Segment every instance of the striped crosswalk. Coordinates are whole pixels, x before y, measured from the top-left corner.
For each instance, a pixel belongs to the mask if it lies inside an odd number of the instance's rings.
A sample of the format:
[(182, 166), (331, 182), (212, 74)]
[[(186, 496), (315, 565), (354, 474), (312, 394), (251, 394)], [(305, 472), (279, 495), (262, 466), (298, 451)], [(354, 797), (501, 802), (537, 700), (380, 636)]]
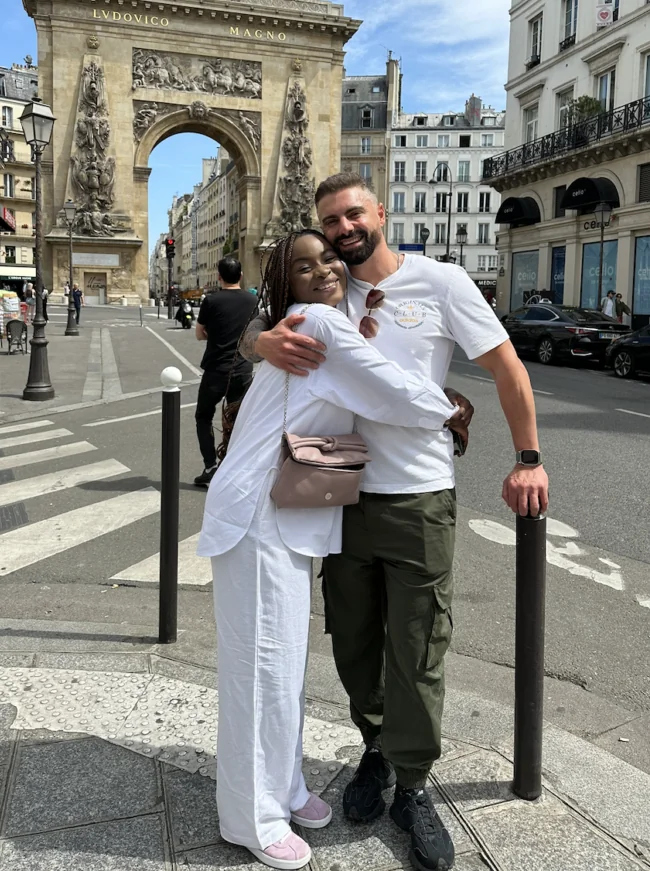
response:
[[(69, 440), (74, 434), (68, 429), (54, 426), (51, 420), (37, 420), (0, 426), (0, 577), (4, 577), (117, 531), (159, 513), (161, 495), (152, 486), (108, 497), (99, 483), (132, 471), (116, 458), (96, 459), (91, 455), (98, 449), (90, 442)], [(156, 552), (126, 569), (119, 569), (124, 563), (124, 554), (117, 548), (114, 565), (107, 565), (102, 573), (105, 579), (148, 585), (158, 582), (159, 556)], [(179, 543), (179, 583), (189, 586), (204, 586), (211, 581), (210, 561), (195, 556), (197, 534)], [(29, 523), (30, 504), (43, 497), (51, 497), (46, 513), (51, 514), (51, 506), (57, 507), (57, 494), (66, 501), (57, 514)], [(43, 463), (69, 466), (55, 471), (45, 471)], [(79, 507), (73, 507), (75, 490), (84, 494)], [(30, 450), (34, 444), (47, 441), (60, 443)], [(157, 551), (157, 536), (154, 536), (151, 551)], [(88, 504), (88, 494), (97, 492), (93, 502)], [(12, 472), (19, 469), (23, 470), (16, 480)]]

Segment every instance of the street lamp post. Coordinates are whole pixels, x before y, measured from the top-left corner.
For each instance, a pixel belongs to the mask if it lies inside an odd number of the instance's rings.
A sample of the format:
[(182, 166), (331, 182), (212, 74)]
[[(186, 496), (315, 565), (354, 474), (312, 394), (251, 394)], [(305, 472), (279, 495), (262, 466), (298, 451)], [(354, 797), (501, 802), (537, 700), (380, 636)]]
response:
[(76, 313), (74, 304), (73, 289), (73, 227), (76, 214), (76, 205), (72, 200), (68, 199), (64, 205), (64, 213), (69, 232), (69, 284), (68, 307), (68, 318), (65, 332), (65, 336), (79, 336), (79, 331), (76, 321)]
[(468, 238), (468, 234), (466, 229), (463, 225), (457, 229), (456, 238), (457, 243), (460, 247), (460, 266), (463, 267), (463, 247), (467, 242)]
[(428, 184), (434, 185), (444, 180), (445, 173), (447, 174), (449, 182), (449, 190), (447, 208), (447, 224), (446, 247), (445, 261), (450, 263), (450, 246), (451, 224), (452, 201), (453, 195), (453, 179), (451, 169), (449, 163), (441, 163), (437, 169), (437, 177), (433, 177)]
[(598, 309), (602, 305), (603, 287), (604, 246), (604, 237), (605, 223), (609, 221), (612, 210), (611, 204), (604, 202), (600, 202), (594, 210), (596, 221), (600, 223), (600, 244), (599, 267), (598, 294)]
[(428, 239), (430, 235), (429, 228), (423, 227), (420, 232), (420, 239), (423, 245), (423, 256), (426, 257), (426, 248)]
[(49, 106), (45, 105), (40, 99), (34, 98), (31, 103), (27, 104), (20, 118), (26, 142), (31, 146), (35, 167), (35, 245), (34, 254), (36, 278), (36, 311), (33, 323), (33, 335), (28, 380), (23, 392), (23, 399), (31, 401), (43, 401), (53, 399), (55, 394), (50, 378), (47, 351), (48, 342), (45, 336), (45, 320), (43, 312), (43, 284), (42, 263), (44, 238), (43, 227), (41, 179), (41, 156), (50, 141), (55, 119)]

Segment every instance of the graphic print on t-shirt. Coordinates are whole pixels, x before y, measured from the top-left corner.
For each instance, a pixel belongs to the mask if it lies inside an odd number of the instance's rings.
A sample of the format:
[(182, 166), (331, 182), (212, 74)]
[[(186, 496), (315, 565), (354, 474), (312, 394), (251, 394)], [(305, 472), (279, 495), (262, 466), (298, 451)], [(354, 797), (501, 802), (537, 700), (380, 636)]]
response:
[(427, 310), (423, 304), (413, 300), (409, 300), (399, 304), (396, 308), (394, 313), (395, 323), (399, 326), (405, 329), (412, 329), (422, 326), (427, 316)]

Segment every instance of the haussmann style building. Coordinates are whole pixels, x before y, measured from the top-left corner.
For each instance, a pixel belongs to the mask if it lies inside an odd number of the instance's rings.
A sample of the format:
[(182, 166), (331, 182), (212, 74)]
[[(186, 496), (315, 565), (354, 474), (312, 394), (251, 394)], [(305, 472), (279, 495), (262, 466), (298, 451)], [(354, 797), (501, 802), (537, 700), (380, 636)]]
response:
[(511, 14), (505, 151), (485, 163), (483, 177), (503, 198), (497, 220), (500, 224), (499, 239), (498, 312), (516, 309), (541, 290), (557, 303), (597, 307), (609, 290), (619, 291), (632, 310), (632, 325), (639, 328), (650, 321), (650, 6), (643, 0), (616, 0), (590, 3), (574, 0), (513, 0)]

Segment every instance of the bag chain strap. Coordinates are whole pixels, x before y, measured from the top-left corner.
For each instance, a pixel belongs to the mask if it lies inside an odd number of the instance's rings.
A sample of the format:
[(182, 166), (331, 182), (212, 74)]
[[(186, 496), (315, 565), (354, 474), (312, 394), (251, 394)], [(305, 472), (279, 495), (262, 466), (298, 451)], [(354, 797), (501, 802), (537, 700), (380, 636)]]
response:
[[(289, 394), (290, 373), (287, 371), (285, 380), (284, 399), (283, 428), (283, 438), (286, 433), (288, 404)], [(306, 304), (303, 308), (299, 313), (301, 316), (305, 313), (311, 304)]]

